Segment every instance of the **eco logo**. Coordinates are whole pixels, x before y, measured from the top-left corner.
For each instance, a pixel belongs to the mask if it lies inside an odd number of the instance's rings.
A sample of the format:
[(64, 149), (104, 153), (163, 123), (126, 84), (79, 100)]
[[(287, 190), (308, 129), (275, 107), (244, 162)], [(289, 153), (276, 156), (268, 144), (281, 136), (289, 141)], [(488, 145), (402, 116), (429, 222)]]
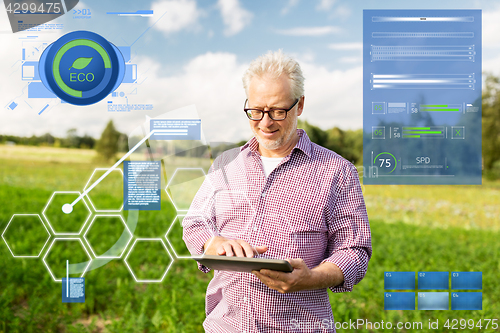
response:
[(88, 31), (75, 31), (65, 35), (46, 48), (40, 59), (39, 71), (41, 79), (45, 86), (63, 101), (76, 105), (88, 105), (96, 103), (104, 98), (118, 87), (122, 81), (125, 70), (124, 59), (118, 48), (99, 35)]

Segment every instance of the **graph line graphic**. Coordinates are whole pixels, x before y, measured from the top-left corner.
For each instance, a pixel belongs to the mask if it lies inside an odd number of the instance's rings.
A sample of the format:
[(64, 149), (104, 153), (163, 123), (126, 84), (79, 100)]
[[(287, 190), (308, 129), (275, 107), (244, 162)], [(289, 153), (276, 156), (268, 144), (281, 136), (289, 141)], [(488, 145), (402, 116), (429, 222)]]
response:
[(64, 213), (69, 214), (73, 211), (73, 206), (76, 204), (96, 186), (123, 162), (127, 158), (155, 133), (164, 133), (168, 130), (159, 130), (157, 129), (152, 131), (147, 135), (140, 141), (128, 152), (118, 161), (111, 167), (96, 181), (89, 187), (76, 199), (70, 204), (68, 203), (62, 206), (62, 210)]

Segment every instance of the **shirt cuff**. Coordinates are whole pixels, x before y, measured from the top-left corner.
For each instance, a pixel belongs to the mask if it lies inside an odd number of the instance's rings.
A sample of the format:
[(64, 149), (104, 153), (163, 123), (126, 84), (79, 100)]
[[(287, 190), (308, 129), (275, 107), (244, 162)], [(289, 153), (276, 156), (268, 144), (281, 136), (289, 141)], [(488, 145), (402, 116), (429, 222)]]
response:
[(358, 266), (356, 262), (359, 260), (355, 252), (351, 250), (342, 250), (337, 252), (336, 252), (321, 262), (330, 262), (334, 264), (339, 267), (342, 272), (344, 277), (344, 281), (342, 285), (337, 286), (329, 287), (330, 290), (335, 293), (344, 292), (351, 292), (356, 281), (358, 274)]
[[(186, 244), (191, 244), (188, 248), (192, 256), (200, 256), (204, 254), (204, 246), (207, 241), (211, 238), (217, 236), (208, 230), (196, 230), (196, 236), (190, 239), (189, 241), (185, 240)], [(198, 262), (198, 269), (203, 272), (207, 273), (211, 271), (211, 269), (203, 265)]]

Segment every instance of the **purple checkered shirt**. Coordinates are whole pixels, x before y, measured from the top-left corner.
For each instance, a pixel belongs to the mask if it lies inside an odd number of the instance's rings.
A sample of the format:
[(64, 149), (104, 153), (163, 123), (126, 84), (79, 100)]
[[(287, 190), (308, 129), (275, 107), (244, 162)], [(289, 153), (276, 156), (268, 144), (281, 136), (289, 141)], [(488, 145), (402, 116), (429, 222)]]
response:
[[(183, 221), (184, 239), (192, 255), (202, 255), (205, 242), (215, 235), (236, 239), (243, 239), (253, 246), (268, 245), (268, 251), (259, 256), (266, 258), (302, 258), (310, 269), (326, 261), (334, 263), (343, 271), (344, 284), (328, 288), (334, 292), (348, 292), (364, 277), (372, 251), (370, 229), (357, 171), (352, 164), (334, 152), (312, 143), (305, 132), (298, 129), (299, 142), (266, 179), (258, 150), (258, 142), (254, 137), (242, 147), (227, 151), (216, 159)], [(203, 326), (207, 332), (335, 332), (333, 317), (327, 289), (311, 290), (282, 294), (269, 288), (252, 274), (216, 270), (206, 292), (206, 319)], [(199, 264), (199, 268), (204, 272), (208, 272), (209, 268)]]

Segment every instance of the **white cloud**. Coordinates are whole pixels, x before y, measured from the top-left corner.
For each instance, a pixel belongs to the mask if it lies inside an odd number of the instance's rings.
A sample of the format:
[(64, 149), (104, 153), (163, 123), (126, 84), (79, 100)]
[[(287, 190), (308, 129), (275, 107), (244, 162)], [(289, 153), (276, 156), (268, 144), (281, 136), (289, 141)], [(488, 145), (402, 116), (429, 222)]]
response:
[(334, 17), (339, 17), (343, 19), (344, 20), (351, 16), (352, 12), (352, 10), (348, 7), (345, 5), (341, 5), (337, 7), (334, 12)]
[(238, 0), (218, 0), (218, 7), (221, 13), (225, 27), (224, 34), (229, 37), (238, 33), (245, 28), (245, 26), (249, 25), (253, 17), (252, 13), (242, 7)]
[(328, 47), (333, 50), (349, 50), (347, 51), (354, 50), (362, 50), (363, 48), (363, 44), (360, 42), (352, 42), (350, 43), (335, 43), (329, 44), (329, 46)]
[(336, 34), (341, 33), (342, 29), (336, 26), (324, 26), (320, 27), (299, 27), (287, 29), (275, 30), (279, 34), (294, 36), (321, 36), (331, 34)]
[(353, 64), (359, 64), (361, 65), (363, 61), (362, 57), (341, 57), (339, 60), (340, 63)]
[(498, 7), (491, 11), (483, 11), (482, 18), (482, 38), (483, 48), (500, 48), (500, 7)]
[(323, 129), (327, 129), (336, 126), (343, 128), (357, 129), (362, 127), (362, 65), (348, 70), (336, 70), (330, 71), (324, 67), (311, 63), (303, 63), (301, 66), (306, 77), (305, 86), (305, 107), (302, 117), (307, 120)]
[(329, 11), (337, 1), (338, 0), (320, 0), (316, 8), (319, 11)]
[(289, 11), (299, 3), (299, 0), (288, 0), (288, 3), (282, 8), (281, 13), (282, 15), (286, 15)]
[(162, 17), (153, 27), (167, 34), (174, 33), (183, 30), (194, 30), (198, 28), (198, 18), (202, 15), (202, 11), (198, 8), (195, 0), (161, 0), (152, 4), (153, 16), (149, 18), (150, 23), (152, 24)]
[[(483, 60), (482, 65), (482, 69), (484, 73), (491, 73), (499, 77), (500, 73), (500, 55), (496, 54), (493, 57), (493, 55), (486, 60)], [(483, 53), (485, 59), (487, 51)]]

